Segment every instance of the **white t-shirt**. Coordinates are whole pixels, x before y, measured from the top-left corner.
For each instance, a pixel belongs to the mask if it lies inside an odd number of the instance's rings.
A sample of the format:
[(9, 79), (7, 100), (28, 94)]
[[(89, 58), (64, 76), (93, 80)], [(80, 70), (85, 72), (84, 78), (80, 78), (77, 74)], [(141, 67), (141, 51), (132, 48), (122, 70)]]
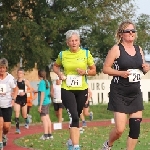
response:
[(54, 97), (53, 102), (56, 103), (62, 103), (61, 96), (61, 85), (59, 85), (53, 84), (54, 93)]
[(7, 108), (12, 106), (12, 98), (11, 93), (12, 95), (12, 89), (16, 87), (17, 86), (16, 82), (14, 78), (11, 74), (7, 73), (7, 75), (4, 79), (0, 79), (0, 107), (3, 108)]

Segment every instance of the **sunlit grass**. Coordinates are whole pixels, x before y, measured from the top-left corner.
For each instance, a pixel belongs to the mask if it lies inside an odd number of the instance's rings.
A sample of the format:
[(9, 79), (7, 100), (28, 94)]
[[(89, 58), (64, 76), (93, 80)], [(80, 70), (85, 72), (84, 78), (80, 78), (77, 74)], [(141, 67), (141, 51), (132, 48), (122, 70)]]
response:
[[(48, 140), (44, 141), (39, 139), (41, 135), (42, 134), (37, 134), (26, 136), (15, 141), (16, 143), (17, 144), (21, 146), (31, 148), (35, 150), (66, 150), (66, 142), (69, 136), (69, 134), (68, 130), (55, 130), (53, 133), (54, 139), (52, 140)], [(81, 133), (80, 143), (82, 150), (98, 150), (98, 148), (101, 148), (103, 143), (108, 137), (109, 132), (113, 126), (112, 124), (111, 126), (105, 127), (100, 127), (86, 128), (82, 135)], [(141, 126), (141, 132), (140, 137), (138, 141), (138, 143), (136, 147), (136, 150), (150, 150), (150, 124), (148, 123), (142, 123)], [(126, 146), (126, 141), (128, 134), (128, 125), (124, 133), (121, 138), (114, 143), (113, 148), (112, 150), (125, 150)]]

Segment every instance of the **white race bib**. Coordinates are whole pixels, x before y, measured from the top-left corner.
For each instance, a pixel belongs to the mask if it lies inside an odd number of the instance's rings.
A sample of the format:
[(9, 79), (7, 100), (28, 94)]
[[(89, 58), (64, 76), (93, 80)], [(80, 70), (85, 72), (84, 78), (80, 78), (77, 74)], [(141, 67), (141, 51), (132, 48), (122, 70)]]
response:
[(82, 87), (82, 76), (78, 75), (67, 75), (66, 84), (67, 86), (74, 87)]
[(141, 79), (144, 75), (142, 71), (138, 69), (130, 69), (126, 70), (128, 71), (132, 74), (128, 76), (129, 78), (129, 82), (137, 82), (141, 80)]
[(18, 95), (21, 95), (19, 94), (25, 91), (23, 90), (18, 90)]
[(53, 101), (55, 103), (62, 103), (62, 101), (63, 100), (59, 99), (54, 98)]
[(0, 84), (0, 94), (6, 94), (6, 84)]

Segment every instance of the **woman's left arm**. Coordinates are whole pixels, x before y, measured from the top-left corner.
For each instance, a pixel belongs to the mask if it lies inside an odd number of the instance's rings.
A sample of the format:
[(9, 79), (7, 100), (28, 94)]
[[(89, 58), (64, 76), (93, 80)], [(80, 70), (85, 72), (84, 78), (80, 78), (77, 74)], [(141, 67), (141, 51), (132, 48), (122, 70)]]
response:
[(25, 84), (31, 91), (29, 92), (32, 92), (31, 88), (32, 90), (32, 88), (30, 84), (29, 80), (25, 80)]
[(144, 54), (142, 48), (140, 46), (140, 52), (142, 56), (143, 62), (142, 66), (144, 74), (145, 73), (146, 74), (150, 69), (150, 65), (149, 64), (145, 62)]
[(91, 76), (95, 76), (96, 74), (96, 67), (94, 63), (93, 65), (88, 67), (90, 68), (86, 70), (85, 75)]
[(91, 51), (88, 51), (88, 55), (87, 62), (88, 69), (84, 70), (79, 68), (76, 69), (78, 74), (81, 75), (94, 76), (96, 75), (96, 67), (94, 61), (94, 59), (90, 52)]

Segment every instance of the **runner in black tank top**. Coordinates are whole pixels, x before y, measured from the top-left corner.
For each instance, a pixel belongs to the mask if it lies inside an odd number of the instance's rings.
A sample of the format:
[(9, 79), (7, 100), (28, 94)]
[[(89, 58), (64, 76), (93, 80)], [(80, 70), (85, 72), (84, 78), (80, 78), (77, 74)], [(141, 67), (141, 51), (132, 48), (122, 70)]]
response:
[(27, 93), (26, 93), (27, 91), (26, 90), (27, 88), (32, 89), (29, 81), (24, 78), (24, 70), (21, 68), (19, 68), (17, 72), (17, 85), (19, 89), (18, 93), (14, 106), (15, 115), (16, 129), (16, 133), (18, 134), (22, 133), (20, 131), (19, 118), (20, 114), (20, 110), (21, 110), (21, 114), (25, 121), (25, 128), (27, 128), (28, 130), (29, 126), (29, 119), (27, 117)]
[[(18, 104), (22, 107), (25, 106), (27, 102), (27, 94), (25, 93), (26, 94), (22, 96), (18, 95), (17, 94), (16, 102), (14, 102)], [(23, 90), (24, 93), (25, 91), (25, 80), (23, 80), (20, 82), (17, 81), (17, 85), (19, 89), (19, 90)]]
[[(109, 97), (108, 110), (113, 111), (114, 117), (115, 125), (109, 135), (109, 139), (105, 141), (101, 150), (110, 150), (115, 141), (119, 139), (125, 130), (127, 121), (128, 121), (129, 125), (129, 132), (127, 140), (126, 150), (134, 150), (136, 146), (140, 133), (140, 124), (142, 120), (143, 100), (141, 91), (140, 86), (140, 81), (143, 75), (143, 72), (146, 73), (150, 70), (149, 64), (145, 63), (144, 54), (142, 48), (134, 45), (134, 43), (137, 37), (135, 25), (129, 21), (125, 21), (120, 24), (118, 28), (115, 36), (117, 44), (118, 45), (114, 45), (108, 53), (105, 60), (103, 68), (103, 73), (113, 76), (110, 86), (110, 92)], [(115, 147), (114, 145), (114, 149), (118, 149)]]
[[(110, 89), (109, 102), (108, 106), (108, 110), (114, 111), (117, 112), (127, 113), (128, 114), (136, 112), (140, 110), (143, 110), (143, 102), (142, 95), (140, 87), (140, 81), (136, 82), (129, 82), (129, 78), (125, 78), (118, 76), (114, 76), (111, 82)], [(134, 45), (136, 53), (134, 56), (130, 56), (125, 50), (122, 44), (119, 44), (120, 56), (120, 57), (115, 60), (114, 65), (114, 69), (122, 71), (125, 71), (129, 69), (138, 69), (142, 70), (142, 64), (143, 62), (139, 47)]]

